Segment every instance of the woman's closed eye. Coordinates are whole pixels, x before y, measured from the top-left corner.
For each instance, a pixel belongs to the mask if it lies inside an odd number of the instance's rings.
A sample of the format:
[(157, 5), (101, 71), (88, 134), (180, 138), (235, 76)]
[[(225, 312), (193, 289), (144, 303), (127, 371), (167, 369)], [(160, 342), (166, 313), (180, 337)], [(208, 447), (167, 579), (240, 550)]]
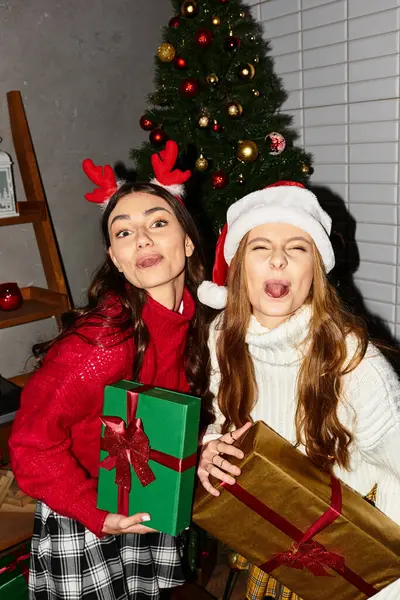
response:
[(306, 252), (307, 250), (304, 246), (296, 245), (297, 246), (292, 246), (288, 249), (291, 250)]
[(270, 248), (265, 245), (257, 245), (252, 248), (253, 251), (262, 250), (270, 250)]

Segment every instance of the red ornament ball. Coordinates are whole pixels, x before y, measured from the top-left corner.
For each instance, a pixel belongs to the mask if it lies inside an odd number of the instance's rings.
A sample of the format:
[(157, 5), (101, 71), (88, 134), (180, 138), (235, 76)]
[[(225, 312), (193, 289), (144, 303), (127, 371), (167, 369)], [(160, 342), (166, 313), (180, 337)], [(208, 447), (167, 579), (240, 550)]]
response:
[(199, 29), (198, 29), (195, 35), (195, 41), (198, 46), (205, 49), (209, 48), (212, 45), (213, 41), (213, 34), (210, 30), (203, 28)]
[(221, 133), (223, 130), (223, 126), (219, 123), (216, 121), (215, 120), (211, 127), (212, 131), (216, 133)]
[(161, 129), (157, 128), (152, 130), (149, 137), (151, 143), (157, 146), (163, 145), (167, 140), (167, 136), (165, 132)]
[(181, 81), (181, 82), (179, 86), (179, 90), (181, 94), (185, 96), (187, 98), (193, 98), (197, 95), (199, 88), (198, 80), (194, 78), (186, 78)]
[(179, 56), (175, 56), (173, 63), (175, 67), (176, 68), (180, 70), (184, 70), (188, 67), (187, 63), (185, 59)]
[(226, 187), (229, 181), (228, 176), (225, 171), (221, 170), (217, 170), (212, 174), (211, 183), (213, 188), (216, 189), (222, 189)]
[(226, 4), (230, 1), (228, 0), (220, 0), (220, 3), (222, 4)]
[(171, 19), (169, 22), (169, 27), (174, 28), (178, 28), (180, 25), (180, 20), (178, 16), (176, 16), (172, 18)]
[(240, 47), (240, 39), (232, 35), (227, 38), (227, 39), (224, 46), (226, 51), (233, 51)]
[(141, 128), (146, 131), (150, 131), (154, 129), (156, 125), (155, 124), (154, 122), (153, 122), (144, 115), (140, 118), (139, 123)]

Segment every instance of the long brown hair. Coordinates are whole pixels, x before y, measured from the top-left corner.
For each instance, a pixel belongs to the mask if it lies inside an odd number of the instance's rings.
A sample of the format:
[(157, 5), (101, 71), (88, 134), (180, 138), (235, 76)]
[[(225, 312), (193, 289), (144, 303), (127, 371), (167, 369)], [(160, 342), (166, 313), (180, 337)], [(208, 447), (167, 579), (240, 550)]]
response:
[[(127, 183), (122, 185), (109, 201), (101, 219), (101, 229), (106, 256), (103, 263), (95, 274), (88, 290), (88, 300), (85, 306), (70, 311), (63, 315), (61, 332), (56, 338), (44, 344), (37, 344), (33, 349), (34, 354), (39, 357), (49, 350), (56, 342), (72, 334), (77, 335), (88, 343), (99, 346), (113, 346), (133, 336), (136, 350), (132, 367), (132, 379), (138, 381), (145, 353), (149, 340), (149, 333), (142, 316), (142, 312), (147, 296), (145, 291), (128, 284), (124, 276), (114, 265), (108, 253), (110, 242), (108, 227), (109, 216), (119, 201), (124, 197), (135, 192), (140, 192), (163, 198), (169, 204), (182, 228), (194, 245), (194, 253), (186, 260), (185, 284), (196, 304), (195, 316), (190, 324), (185, 352), (186, 375), (190, 386), (191, 393), (202, 398), (205, 418), (210, 411), (211, 395), (208, 389), (209, 371), (209, 356), (207, 344), (207, 325), (210, 319), (210, 311), (197, 300), (197, 288), (205, 277), (204, 261), (199, 233), (190, 213), (173, 195), (160, 186), (149, 183)], [(104, 311), (104, 305), (110, 297), (118, 299), (121, 309), (115, 312)], [(84, 333), (81, 329), (85, 324)]]
[[(368, 337), (365, 323), (345, 308), (341, 302), (334, 287), (328, 282), (319, 252), (313, 244), (314, 260), (314, 278), (308, 301), (313, 306), (309, 332), (305, 342), (305, 353), (298, 376), (297, 393), (297, 407), (295, 419), (297, 442), (304, 444), (307, 454), (312, 461), (323, 469), (330, 470), (335, 463), (344, 468), (349, 468), (349, 446), (353, 440), (352, 433), (339, 422), (338, 407), (342, 397), (342, 377), (356, 368), (364, 356), (368, 345)], [(251, 306), (248, 299), (244, 265), (247, 237), (246, 235), (241, 242), (230, 267), (228, 279), (228, 299), (225, 311), (221, 318), (220, 329), (217, 345), (217, 354), (221, 375), (221, 380), (218, 397), (219, 406), (226, 419), (223, 428), (224, 434), (231, 426), (239, 427), (251, 419), (250, 414), (257, 400), (257, 391), (253, 364), (245, 339), (251, 313)], [(347, 335), (353, 335), (356, 342), (356, 349), (353, 356), (348, 356), (346, 339)], [(263, 398), (263, 402), (268, 402), (268, 398)]]

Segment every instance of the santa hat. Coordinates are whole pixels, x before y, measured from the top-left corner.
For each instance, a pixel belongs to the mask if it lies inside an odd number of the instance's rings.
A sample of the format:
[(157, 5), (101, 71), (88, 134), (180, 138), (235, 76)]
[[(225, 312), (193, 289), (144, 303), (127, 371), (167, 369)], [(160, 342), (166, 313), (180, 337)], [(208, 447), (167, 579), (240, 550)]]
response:
[(255, 227), (269, 223), (286, 223), (297, 227), (308, 233), (313, 240), (320, 254), (327, 273), (333, 269), (335, 262), (333, 249), (329, 237), (331, 230), (331, 218), (321, 207), (316, 196), (299, 183), (290, 181), (280, 181), (260, 190), (249, 194), (229, 207), (227, 214), (227, 222), (222, 230), (217, 243), (215, 259), (212, 277), (212, 282), (206, 280), (198, 287), (198, 298), (204, 304), (216, 309), (221, 309), (225, 307), (227, 299), (227, 288), (225, 287), (229, 266), (244, 236)]
[[(168, 140), (164, 149), (159, 154), (155, 153), (151, 156), (151, 161), (155, 177), (150, 182), (166, 189), (178, 199), (183, 205), (183, 200), (185, 189), (183, 184), (191, 177), (191, 170), (183, 171), (174, 168), (178, 154), (178, 146), (174, 140)], [(98, 186), (90, 193), (85, 194), (85, 198), (89, 201), (99, 204), (104, 209), (112, 196), (124, 181), (116, 181), (113, 169), (110, 165), (100, 166), (96, 166), (91, 159), (86, 158), (82, 164), (82, 168), (91, 181)]]

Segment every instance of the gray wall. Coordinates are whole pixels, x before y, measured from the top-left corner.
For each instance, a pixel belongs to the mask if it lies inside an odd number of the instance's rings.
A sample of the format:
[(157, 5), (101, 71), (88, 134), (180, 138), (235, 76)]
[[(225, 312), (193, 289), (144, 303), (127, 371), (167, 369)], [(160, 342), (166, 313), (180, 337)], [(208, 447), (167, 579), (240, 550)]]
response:
[[(85, 201), (84, 194), (92, 187), (81, 170), (81, 161), (88, 156), (97, 164), (114, 163), (120, 159), (131, 166), (128, 156), (130, 148), (137, 145), (147, 135), (139, 129), (138, 120), (146, 105), (146, 95), (153, 90), (153, 57), (160, 39), (160, 27), (168, 22), (171, 15), (171, 6), (168, 0), (59, 0), (9, 0), (0, 4), (0, 135), (4, 138), (0, 148), (15, 157), (10, 134), (6, 101), (7, 90), (21, 90), (48, 202), (72, 294), (76, 304), (82, 300), (91, 274), (101, 261), (103, 254), (99, 233), (99, 208)], [(20, 286), (35, 285), (46, 286), (32, 226), (0, 227), (0, 281), (17, 281)], [(49, 337), (54, 332), (55, 322), (51, 319), (0, 331), (0, 373), (4, 376), (11, 376), (22, 371), (33, 343)], [(23, 200), (23, 193), (16, 165), (17, 199)]]

